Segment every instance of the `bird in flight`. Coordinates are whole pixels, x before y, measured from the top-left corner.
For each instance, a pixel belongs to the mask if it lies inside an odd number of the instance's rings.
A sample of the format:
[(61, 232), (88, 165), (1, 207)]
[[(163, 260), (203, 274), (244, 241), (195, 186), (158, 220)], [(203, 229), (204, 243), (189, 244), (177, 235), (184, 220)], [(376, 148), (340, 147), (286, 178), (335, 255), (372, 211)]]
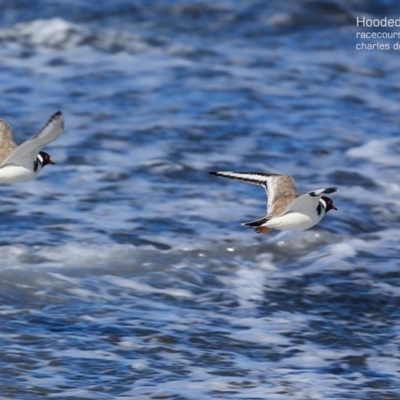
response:
[(329, 210), (338, 210), (334, 205), (332, 199), (323, 195), (333, 193), (339, 190), (337, 187), (331, 187), (315, 190), (303, 195), (299, 194), (296, 188), (293, 177), (285, 175), (266, 173), (258, 173), (246, 172), (242, 173), (225, 171), (211, 171), (211, 175), (219, 176), (258, 185), (263, 186), (266, 191), (268, 197), (267, 210), (267, 215), (260, 219), (242, 224), (253, 228), (259, 233), (268, 233), (273, 230), (305, 230), (310, 228), (319, 223)]
[(45, 146), (54, 141), (61, 135), (64, 127), (64, 120), (61, 112), (56, 112), (39, 132), (31, 139), (26, 141), (18, 146), (15, 141), (10, 127), (7, 123), (0, 119), (0, 183), (10, 184), (23, 182), (34, 178), (41, 170), (45, 166), (49, 164), (54, 164), (49, 154), (40, 150)]

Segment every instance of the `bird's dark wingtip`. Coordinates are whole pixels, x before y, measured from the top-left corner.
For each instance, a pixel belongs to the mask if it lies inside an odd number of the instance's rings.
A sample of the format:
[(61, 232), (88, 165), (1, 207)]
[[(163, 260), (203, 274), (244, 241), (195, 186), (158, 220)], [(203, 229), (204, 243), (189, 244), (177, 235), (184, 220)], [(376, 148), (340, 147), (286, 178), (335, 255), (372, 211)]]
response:
[(331, 188), (327, 188), (325, 191), (325, 193), (330, 194), (328, 193), (333, 193), (340, 190), (338, 189), (340, 188), (334, 187), (329, 187)]

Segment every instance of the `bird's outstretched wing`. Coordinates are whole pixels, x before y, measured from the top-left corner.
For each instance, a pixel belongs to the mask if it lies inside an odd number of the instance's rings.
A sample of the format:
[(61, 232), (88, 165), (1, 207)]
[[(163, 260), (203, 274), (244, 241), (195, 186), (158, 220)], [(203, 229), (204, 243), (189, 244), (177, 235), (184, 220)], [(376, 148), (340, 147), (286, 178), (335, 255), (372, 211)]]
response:
[(238, 172), (220, 171), (211, 171), (210, 175), (220, 176), (258, 185), (263, 186), (266, 191), (268, 197), (267, 208), (268, 215), (267, 216), (268, 219), (281, 214), (287, 205), (299, 196), (299, 194), (295, 186), (293, 178), (291, 176), (269, 173)]
[(6, 159), (17, 146), (17, 145), (13, 137), (13, 135), (10, 126), (4, 121), (0, 119), (0, 162)]

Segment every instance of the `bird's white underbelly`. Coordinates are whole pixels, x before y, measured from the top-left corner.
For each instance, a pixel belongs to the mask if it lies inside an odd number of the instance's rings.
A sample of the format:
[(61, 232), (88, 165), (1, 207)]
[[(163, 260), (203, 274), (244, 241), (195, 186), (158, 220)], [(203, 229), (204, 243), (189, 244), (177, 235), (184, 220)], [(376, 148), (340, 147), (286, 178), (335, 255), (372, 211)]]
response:
[(273, 218), (263, 225), (271, 229), (284, 230), (305, 230), (310, 228), (318, 223), (323, 217), (325, 213), (321, 213), (320, 216), (316, 214), (311, 217), (305, 214), (295, 212), (291, 212), (282, 216)]
[(36, 175), (34, 171), (28, 169), (21, 166), (13, 165), (7, 165), (6, 167), (0, 168), (0, 183), (3, 184), (18, 183), (26, 181), (32, 179), (33, 176)]

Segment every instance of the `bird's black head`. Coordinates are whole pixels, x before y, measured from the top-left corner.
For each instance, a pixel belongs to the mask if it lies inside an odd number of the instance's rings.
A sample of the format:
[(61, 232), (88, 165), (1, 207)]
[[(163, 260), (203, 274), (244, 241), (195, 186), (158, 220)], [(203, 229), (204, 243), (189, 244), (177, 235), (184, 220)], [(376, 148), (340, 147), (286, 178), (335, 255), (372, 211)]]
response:
[(39, 154), (42, 158), (42, 160), (40, 160), (42, 164), (42, 168), (43, 167), (49, 164), (54, 164), (54, 163), (51, 159), (49, 154), (45, 152), (41, 151), (40, 150)]
[(321, 199), (325, 201), (326, 207), (325, 211), (326, 213), (331, 210), (337, 210), (337, 209), (333, 204), (333, 202), (331, 198), (324, 196), (322, 196)]

